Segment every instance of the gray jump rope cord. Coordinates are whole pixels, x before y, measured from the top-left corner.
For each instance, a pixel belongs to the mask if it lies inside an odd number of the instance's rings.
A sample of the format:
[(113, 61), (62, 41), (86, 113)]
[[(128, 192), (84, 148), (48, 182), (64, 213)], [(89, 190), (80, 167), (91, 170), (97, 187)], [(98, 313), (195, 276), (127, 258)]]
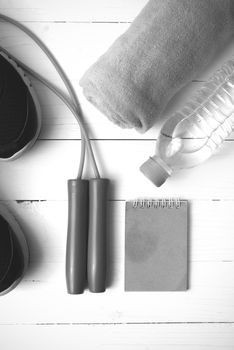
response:
[[(61, 90), (45, 78), (35, 71), (26, 65), (7, 50), (1, 47), (0, 48), (0, 53), (1, 51), (4, 53), (10, 58), (11, 58), (26, 72), (44, 85), (49, 89), (63, 101), (72, 113), (76, 119), (80, 122), (78, 114), (75, 106)], [(76, 177), (80, 178), (82, 173), (79, 168), (78, 176)], [(85, 157), (85, 152), (83, 149), (82, 159), (84, 155)], [(81, 166), (83, 162), (82, 160), (81, 164)]]
[[(0, 21), (8, 22), (17, 27), (29, 36), (42, 50), (46, 55), (53, 65), (64, 83), (71, 97), (76, 108), (76, 113), (75, 117), (79, 124), (81, 129), (81, 134), (82, 140), (85, 139), (86, 145), (90, 154), (90, 156), (94, 172), (96, 178), (99, 178), (100, 176), (96, 163), (91, 144), (88, 136), (87, 131), (83, 123), (83, 116), (77, 96), (71, 83), (63, 69), (55, 57), (52, 53), (42, 41), (30, 30), (19, 22), (18, 22), (11, 18), (7, 16), (0, 14)], [(85, 153), (85, 145), (83, 140), (81, 149), (80, 166), (79, 168), (78, 177), (81, 177), (83, 172)], [(56, 91), (58, 89), (55, 87)], [(56, 94), (55, 90), (54, 91)]]
[[(32, 32), (26, 27), (20, 23), (4, 15), (0, 14), (0, 21), (8, 22), (17, 27), (33, 39), (44, 52), (54, 66), (64, 83), (70, 95), (72, 101), (69, 100), (66, 95), (50, 82), (39, 74), (17, 59), (5, 49), (0, 47), (0, 50), (9, 56), (20, 66), (31, 75), (37, 79), (57, 95), (67, 106), (73, 114), (80, 125), (82, 143), (79, 170), (77, 179), (68, 181), (69, 208), (68, 227), (66, 265), (66, 269), (67, 289), (69, 294), (79, 294), (83, 292), (86, 284), (86, 272), (90, 291), (95, 292), (105, 292), (106, 266), (106, 207), (108, 180), (100, 178), (100, 176), (92, 149), (91, 143), (86, 129), (83, 123), (83, 116), (78, 99), (71, 83), (60, 65), (54, 56), (42, 41)], [(85, 144), (89, 153), (95, 176), (95, 178), (88, 181), (81, 179), (84, 167), (85, 153)], [(86, 255), (87, 245), (87, 234), (88, 236), (88, 260)]]

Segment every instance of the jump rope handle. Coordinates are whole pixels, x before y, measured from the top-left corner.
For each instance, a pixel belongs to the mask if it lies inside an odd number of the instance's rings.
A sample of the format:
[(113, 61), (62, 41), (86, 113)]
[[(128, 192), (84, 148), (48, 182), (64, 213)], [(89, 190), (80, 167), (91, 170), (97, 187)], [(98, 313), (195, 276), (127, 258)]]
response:
[(87, 275), (87, 246), (89, 211), (89, 180), (75, 179), (77, 180), (68, 180), (68, 226), (67, 239), (66, 262), (66, 274), (67, 290), (69, 294), (80, 294), (83, 292), (86, 285)]
[(96, 293), (104, 292), (106, 285), (106, 233), (107, 211), (107, 192), (109, 180), (100, 178), (99, 178), (89, 180), (89, 222), (88, 245), (88, 259), (87, 270), (88, 286), (90, 291)]

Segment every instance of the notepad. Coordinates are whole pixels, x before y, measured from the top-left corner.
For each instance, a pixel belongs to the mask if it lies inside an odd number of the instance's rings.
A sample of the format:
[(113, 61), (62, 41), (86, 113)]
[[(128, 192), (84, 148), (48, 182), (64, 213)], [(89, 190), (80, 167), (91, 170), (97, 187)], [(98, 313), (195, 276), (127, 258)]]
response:
[(188, 202), (184, 200), (138, 200), (126, 202), (125, 231), (125, 291), (183, 291), (188, 289)]

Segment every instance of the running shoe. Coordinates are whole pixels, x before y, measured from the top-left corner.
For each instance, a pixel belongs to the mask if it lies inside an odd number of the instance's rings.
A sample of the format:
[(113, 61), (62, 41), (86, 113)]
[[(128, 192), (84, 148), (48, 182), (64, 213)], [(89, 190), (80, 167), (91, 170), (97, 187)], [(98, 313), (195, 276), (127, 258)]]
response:
[(24, 235), (19, 225), (14, 217), (8, 210), (4, 205), (0, 205), (0, 296), (6, 294), (16, 287), (23, 277), (28, 266), (29, 258), (29, 252), (27, 243)]
[(0, 160), (11, 160), (16, 158), (32, 146), (38, 137), (41, 126), (41, 115), (40, 106), (36, 95), (32, 85), (27, 75), (11, 57), (0, 51)]

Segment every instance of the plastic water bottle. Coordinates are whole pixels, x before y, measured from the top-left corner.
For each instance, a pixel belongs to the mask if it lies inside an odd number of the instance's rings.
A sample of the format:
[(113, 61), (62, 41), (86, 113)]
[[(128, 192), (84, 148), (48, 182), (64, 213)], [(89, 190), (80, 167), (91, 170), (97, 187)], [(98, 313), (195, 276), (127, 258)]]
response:
[(225, 139), (232, 131), (234, 123), (234, 60), (228, 62), (207, 81), (197, 92), (192, 100), (187, 103), (181, 111), (176, 113), (166, 121), (161, 130), (156, 145), (156, 154), (148, 159), (140, 168), (143, 173), (147, 177), (157, 186), (161, 186), (172, 173), (176, 170), (193, 167), (201, 163), (210, 157), (221, 145)]

